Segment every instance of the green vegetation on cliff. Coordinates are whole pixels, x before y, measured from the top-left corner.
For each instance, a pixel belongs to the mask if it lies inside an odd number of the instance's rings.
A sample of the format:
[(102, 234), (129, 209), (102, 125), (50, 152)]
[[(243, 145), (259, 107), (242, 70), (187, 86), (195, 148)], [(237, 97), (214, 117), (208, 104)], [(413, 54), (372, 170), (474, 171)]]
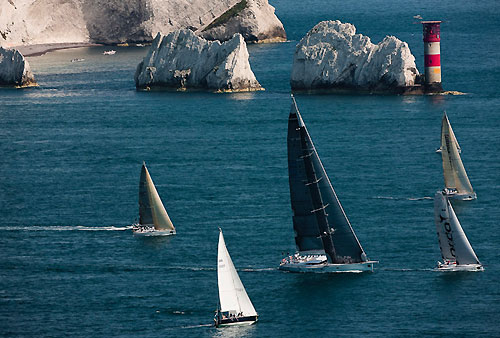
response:
[(206, 27), (202, 31), (206, 31), (214, 27), (216, 27), (224, 24), (230, 19), (233, 17), (237, 16), (242, 10), (246, 8), (247, 4), (247, 0), (242, 0), (213, 21)]

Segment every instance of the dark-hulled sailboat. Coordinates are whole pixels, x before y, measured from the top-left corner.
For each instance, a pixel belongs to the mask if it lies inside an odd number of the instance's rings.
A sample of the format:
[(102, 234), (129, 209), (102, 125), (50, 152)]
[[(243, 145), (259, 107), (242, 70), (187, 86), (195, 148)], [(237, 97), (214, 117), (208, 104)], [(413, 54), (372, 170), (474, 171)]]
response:
[(159, 235), (157, 236), (173, 235), (176, 233), (175, 229), (166, 211), (145, 164), (143, 163), (141, 171), (139, 189), (139, 223), (133, 225), (133, 233), (137, 235)]
[(286, 271), (295, 272), (354, 272), (373, 271), (373, 265), (379, 262), (369, 260), (356, 236), (332, 186), (297, 107), (294, 97), (292, 95), (292, 104), (288, 122), (288, 135), (287, 139), (290, 194), (293, 213), (293, 225), (298, 253), (283, 259), (279, 268)]

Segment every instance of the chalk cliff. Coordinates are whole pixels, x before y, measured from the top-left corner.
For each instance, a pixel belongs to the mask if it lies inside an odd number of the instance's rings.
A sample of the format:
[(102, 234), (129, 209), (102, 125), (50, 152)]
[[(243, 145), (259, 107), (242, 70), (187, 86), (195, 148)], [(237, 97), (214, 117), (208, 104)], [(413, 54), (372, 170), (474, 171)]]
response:
[(268, 0), (242, 0), (221, 16), (204, 28), (200, 35), (207, 39), (225, 41), (230, 39), (236, 33), (242, 34), (246, 42), (262, 43), (271, 42), (281, 42), (286, 41), (286, 34), (282, 24), (275, 14), (275, 9), (268, 2)]
[[(0, 45), (5, 47), (34, 44), (82, 42), (101, 43), (150, 42), (158, 31), (164, 34), (180, 29), (185, 28), (200, 32), (208, 25), (238, 3), (241, 0), (42, 0), (1, 0), (0, 5)], [(256, 31), (252, 31), (253, 36), (264, 36), (268, 30), (268, 24), (267, 19), (261, 19)], [(274, 8), (268, 4), (266, 0), (258, 0), (262, 13), (272, 13), (274, 17)], [(252, 22), (248, 26), (256, 26)]]
[(230, 92), (262, 90), (251, 69), (248, 59), (249, 57), (245, 42), (241, 34), (235, 34), (232, 39), (222, 43), (218, 41), (208, 41), (195, 35), (191, 30), (179, 30), (164, 36), (158, 32), (144, 60), (138, 65), (135, 75), (135, 81), (137, 89), (150, 89), (154, 87), (163, 87), (181, 90), (190, 89), (204, 89), (221, 92)]
[(369, 37), (357, 33), (354, 25), (337, 21), (323, 21), (316, 25), (304, 36), (296, 47), (291, 77), (291, 87), (295, 90), (328, 89), (335, 90), (386, 91), (402, 92), (415, 84), (415, 80), (418, 74), (414, 58), (407, 44), (392, 36), (385, 37), (382, 42), (375, 44), (371, 42)]
[(29, 63), (19, 51), (12, 49), (5, 49), (0, 46), (0, 86), (26, 87), (35, 86), (37, 85), (30, 69)]

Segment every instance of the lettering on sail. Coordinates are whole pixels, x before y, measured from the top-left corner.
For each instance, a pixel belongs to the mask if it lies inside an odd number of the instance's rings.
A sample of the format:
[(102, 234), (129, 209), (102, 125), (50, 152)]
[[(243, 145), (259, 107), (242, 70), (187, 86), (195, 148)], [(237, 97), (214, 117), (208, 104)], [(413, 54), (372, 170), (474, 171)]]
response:
[(450, 253), (453, 257), (457, 257), (455, 255), (455, 251), (454, 247), (453, 238), (452, 232), (451, 225), (448, 219), (440, 215), (441, 222), (442, 224), (444, 220), (444, 226), (446, 238), (447, 238), (449, 247), (450, 247)]

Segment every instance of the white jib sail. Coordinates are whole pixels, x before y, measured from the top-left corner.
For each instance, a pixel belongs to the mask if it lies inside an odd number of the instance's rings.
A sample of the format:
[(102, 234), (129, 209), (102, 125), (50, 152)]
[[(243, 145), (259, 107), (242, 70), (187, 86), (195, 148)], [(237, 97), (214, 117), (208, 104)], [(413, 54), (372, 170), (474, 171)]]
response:
[(443, 259), (450, 261), (456, 261), (456, 263), (460, 265), (469, 264), (480, 264), (476, 255), (468, 240), (452, 207), (446, 196), (441, 192), (437, 192), (435, 196), (434, 206), (435, 208), (435, 222), (442, 255)]
[(146, 185), (152, 214), (153, 222), (155, 229), (160, 230), (173, 230), (175, 229), (165, 209), (157, 191), (149, 173), (146, 167)]
[(255, 316), (257, 314), (253, 305), (247, 294), (234, 266), (226, 247), (222, 232), (220, 231), (218, 246), (218, 262), (217, 266), (219, 295), (221, 311), (224, 312), (229, 311), (234, 314), (242, 313), (245, 316)]
[(455, 189), (460, 193), (473, 194), (473, 189), (471, 185), (459, 154), (459, 146), (446, 114), (446, 112), (443, 117), (442, 126), (441, 142), (443, 169), (443, 173), (446, 187)]

